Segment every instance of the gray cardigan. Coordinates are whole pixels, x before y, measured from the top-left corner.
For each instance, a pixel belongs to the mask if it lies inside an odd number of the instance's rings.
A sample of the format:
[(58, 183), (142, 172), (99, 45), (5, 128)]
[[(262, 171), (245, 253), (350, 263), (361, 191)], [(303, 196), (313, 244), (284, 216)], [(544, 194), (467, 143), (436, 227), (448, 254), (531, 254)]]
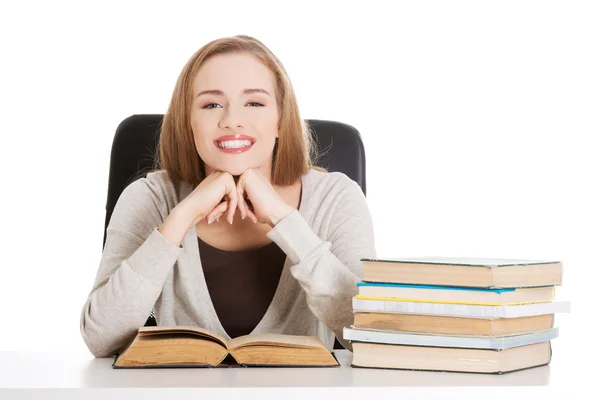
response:
[[(203, 327), (230, 339), (217, 318), (203, 274), (195, 227), (188, 230), (180, 248), (168, 242), (157, 230), (175, 206), (193, 190), (192, 186), (182, 182), (175, 186), (164, 171), (153, 172), (129, 185), (120, 196), (107, 229), (107, 238), (95, 281), (81, 313), (80, 328), (83, 339), (95, 357), (109, 357), (128, 345), (154, 308), (158, 325), (191, 325)], [(363, 268), (360, 258), (376, 258), (372, 221), (365, 198), (359, 186), (344, 174), (336, 172), (327, 173), (312, 169), (302, 177), (302, 193), (300, 207), (278, 223), (267, 235), (284, 251), (287, 256), (275, 295), (266, 313), (251, 333), (277, 333), (318, 336), (331, 351), (336, 336), (345, 347), (351, 348), (343, 339), (342, 328), (353, 323), (352, 297), (358, 293), (356, 285), (363, 277)]]

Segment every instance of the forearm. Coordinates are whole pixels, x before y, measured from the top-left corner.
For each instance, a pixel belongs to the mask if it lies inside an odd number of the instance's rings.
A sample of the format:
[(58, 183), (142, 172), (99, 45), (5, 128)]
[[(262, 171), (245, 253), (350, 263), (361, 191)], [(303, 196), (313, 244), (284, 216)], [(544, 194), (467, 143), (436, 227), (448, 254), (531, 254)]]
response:
[(292, 262), (291, 273), (297, 280), (306, 294), (308, 305), (315, 316), (331, 330), (345, 347), (350, 348), (349, 344), (343, 340), (343, 328), (352, 324), (353, 320), (352, 297), (356, 295), (358, 290), (356, 285), (362, 277), (362, 263), (359, 258), (373, 256), (375, 252), (373, 242), (372, 233), (361, 231), (346, 233), (348, 241), (345, 245), (339, 242), (336, 249), (331, 248), (333, 243), (323, 240), (315, 234), (311, 228), (298, 212), (294, 212), (284, 219), (272, 230), (268, 233), (269, 237), (277, 243), (288, 256)]
[(332, 331), (343, 346), (351, 351), (351, 344), (343, 339), (343, 328), (352, 326), (354, 317), (352, 303), (352, 298), (358, 293), (357, 283), (360, 279), (343, 265), (329, 250), (329, 243), (325, 241), (325, 246), (316, 249), (312, 256), (291, 268), (291, 273), (298, 281), (306, 294), (308, 305), (315, 316)]
[(185, 203), (181, 203), (174, 208), (165, 221), (158, 229), (160, 234), (173, 245), (179, 247), (181, 244), (185, 235), (192, 225), (195, 225), (200, 220), (204, 218), (204, 216), (199, 216), (194, 219), (194, 212), (186, 207)]
[[(143, 244), (128, 258), (122, 261), (114, 273), (110, 274), (108, 278), (96, 282), (82, 310), (80, 327), (83, 338), (90, 351), (97, 357), (108, 357), (129, 343), (133, 338), (139, 327), (143, 326), (161, 292), (165, 281), (182, 249), (173, 245), (155, 229)], [(104, 252), (100, 268), (110, 268), (111, 259), (119, 256)], [(119, 240), (113, 232), (109, 240)]]

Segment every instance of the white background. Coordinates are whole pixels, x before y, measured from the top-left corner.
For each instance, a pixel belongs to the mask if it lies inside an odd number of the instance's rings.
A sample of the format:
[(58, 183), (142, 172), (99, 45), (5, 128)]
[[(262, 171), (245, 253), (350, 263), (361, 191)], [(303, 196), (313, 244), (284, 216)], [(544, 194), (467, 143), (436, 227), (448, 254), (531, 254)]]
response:
[(598, 139), (600, 124), (600, 13), (596, 2), (570, 1), (443, 1), (371, 2), (239, 2), (225, 1), (89, 3), (85, 2), (23, 2), (0, 6), (1, 69), (0, 84), (2, 186), (1, 205), (0, 350), (87, 351), (79, 333), (79, 314), (93, 282), (101, 256), (110, 150), (115, 128), (124, 118), (137, 113), (165, 113), (178, 74), (189, 57), (206, 42), (222, 36), (248, 34), (261, 40), (283, 61), (296, 90), (303, 117), (336, 120), (353, 125), (361, 132), (367, 152), (368, 203), (373, 216), (378, 255), (394, 257), (438, 255), (562, 260), (564, 264), (564, 285), (558, 291), (559, 298), (572, 301), (572, 313), (558, 318), (562, 336), (555, 341), (553, 368), (568, 368), (595, 349), (585, 341), (595, 336), (585, 328), (596, 315), (599, 240)]

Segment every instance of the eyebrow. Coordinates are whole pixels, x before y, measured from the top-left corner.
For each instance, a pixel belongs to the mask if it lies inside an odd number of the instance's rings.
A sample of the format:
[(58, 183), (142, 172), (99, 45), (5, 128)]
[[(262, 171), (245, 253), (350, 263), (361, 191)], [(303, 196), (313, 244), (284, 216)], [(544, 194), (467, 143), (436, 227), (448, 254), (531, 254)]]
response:
[[(200, 92), (196, 97), (197, 98), (201, 96), (202, 95), (209, 94), (222, 96), (224, 95), (223, 91), (215, 89), (211, 89), (213, 90), (205, 90)], [(246, 89), (242, 92), (245, 94), (262, 93), (263, 93), (271, 97), (270, 93), (267, 91), (263, 89), (257, 88), (253, 88), (255, 89)]]

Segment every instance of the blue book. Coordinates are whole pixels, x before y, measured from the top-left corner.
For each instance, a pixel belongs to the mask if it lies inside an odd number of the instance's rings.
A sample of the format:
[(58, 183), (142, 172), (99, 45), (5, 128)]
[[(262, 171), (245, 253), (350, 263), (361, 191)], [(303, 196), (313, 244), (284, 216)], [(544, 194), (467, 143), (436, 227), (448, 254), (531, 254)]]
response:
[(428, 289), (451, 290), (476, 291), (501, 293), (506, 292), (515, 291), (517, 288), (485, 288), (471, 287), (453, 286), (431, 285), (404, 284), (396, 283), (383, 283), (363, 282), (365, 281), (356, 283), (358, 287), (368, 286), (373, 287), (394, 287), (405, 288)]

